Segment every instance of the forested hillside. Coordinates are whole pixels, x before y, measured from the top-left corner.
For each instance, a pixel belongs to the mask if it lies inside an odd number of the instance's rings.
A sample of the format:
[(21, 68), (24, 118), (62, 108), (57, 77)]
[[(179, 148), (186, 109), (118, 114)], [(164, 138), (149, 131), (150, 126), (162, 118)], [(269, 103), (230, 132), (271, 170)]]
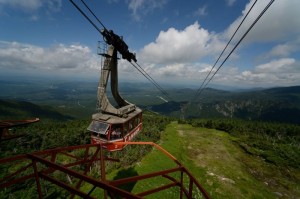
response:
[[(281, 191), (276, 194), (287, 194), (296, 194), (300, 191), (293, 186), (300, 181), (297, 175), (300, 163), (300, 152), (299, 148), (300, 136), (299, 134), (300, 130), (298, 125), (270, 123), (227, 119), (205, 119), (196, 119), (192, 120), (182, 120), (178, 123), (188, 123), (195, 127), (214, 129), (227, 132), (231, 135), (230, 140), (225, 137), (214, 140), (215, 135), (206, 135), (212, 138), (206, 142), (228, 142), (236, 144), (247, 156), (255, 158), (258, 157), (262, 158), (264, 167), (272, 167), (282, 174), (276, 174), (269, 179), (265, 179), (267, 174), (263, 174), (264, 170), (257, 173), (260, 169), (255, 165), (250, 162), (239, 162), (243, 164), (250, 166), (248, 175), (252, 176), (256, 180), (250, 184), (243, 182), (243, 185), (236, 185), (235, 189), (247, 189), (255, 190), (254, 182), (282, 183), (286, 186), (292, 186), (290, 191), (282, 185), (270, 184), (270, 190), (262, 195), (276, 198), (272, 190), (279, 186)], [(88, 118), (87, 120), (78, 120), (60, 121), (47, 120), (36, 123), (24, 128), (18, 128), (16, 132), (25, 132), (27, 136), (6, 142), (1, 142), (1, 158), (9, 156), (57, 147), (85, 144), (90, 142), (90, 136), (86, 129), (90, 122)], [(136, 137), (135, 141), (150, 141), (163, 143), (165, 147), (182, 161), (197, 175), (200, 168), (194, 168), (193, 164), (185, 161), (189, 157), (197, 151), (206, 151), (207, 146), (201, 145), (191, 141), (189, 135), (186, 139), (179, 142), (190, 143), (194, 143), (198, 146), (191, 151), (184, 145), (179, 147), (175, 141), (179, 139), (178, 135), (172, 135), (166, 140), (160, 140), (165, 133), (165, 126), (175, 119), (173, 119), (145, 111), (143, 115), (143, 131)], [(136, 163), (142, 160), (145, 155), (154, 152), (150, 146), (127, 146), (119, 155), (121, 162), (112, 166), (107, 168), (109, 172), (115, 173), (120, 170), (125, 176), (132, 170), (126, 168), (133, 168)], [(10, 189), (2, 190), (1, 194), (5, 199), (8, 195), (16, 197), (34, 198), (36, 193), (34, 181), (26, 183), (26, 190), (20, 186), (14, 186)], [(219, 189), (215, 187), (218, 182), (211, 184), (211, 180), (220, 180), (211, 176), (211, 170), (206, 174), (199, 174), (207, 179), (201, 182), (205, 185), (217, 199), (225, 195), (230, 198), (233, 198), (230, 187), (222, 187), (222, 192), (218, 192)], [(221, 166), (214, 164), (215, 169), (214, 173), (224, 171), (217, 175), (224, 176), (229, 175), (222, 168), (230, 167), (231, 162), (223, 162)], [(69, 193), (59, 191), (54, 187), (48, 186), (48, 196), (62, 197)], [(213, 155), (209, 154), (209, 161), (216, 161), (221, 154), (219, 152)], [(6, 167), (1, 165), (1, 175), (4, 175), (10, 170)], [(290, 177), (282, 177), (287, 174), (286, 170), (295, 172)], [(238, 181), (234, 173), (228, 180)], [(201, 165), (212, 164), (207, 160), (202, 160)], [(258, 193), (250, 193), (246, 190), (245, 195), (261, 195)], [(194, 129), (192, 135), (198, 137)], [(99, 173), (92, 173), (97, 177)], [(213, 133), (210, 130), (205, 133)], [(186, 133), (181, 130), (181, 134)], [(138, 186), (134, 189), (139, 189)]]
[[(87, 131), (87, 128), (91, 122), (88, 118), (87, 120), (77, 120), (63, 121), (49, 120), (43, 121), (42, 119), (39, 123), (32, 124), (26, 127), (22, 127), (16, 128), (16, 133), (21, 132), (26, 134), (26, 136), (13, 140), (1, 143), (1, 157), (4, 157), (24, 153), (58, 147), (70, 146), (90, 143), (90, 135)], [(166, 117), (154, 114), (149, 112), (145, 112), (143, 116), (143, 129), (141, 133), (136, 138), (137, 140), (150, 141), (154, 142), (158, 141), (160, 137), (160, 133), (164, 130), (165, 126), (169, 123), (170, 119)]]
[[(146, 83), (134, 83), (122, 82), (119, 88), (121, 96), (145, 110), (150, 110), (165, 115), (178, 118), (234, 118), (246, 120), (265, 121), (300, 124), (300, 86), (265, 89), (225, 90), (220, 90), (209, 88), (204, 89), (198, 97), (194, 99), (196, 90), (189, 88), (182, 88), (166, 87), (167, 92), (173, 100), (167, 102), (162, 98), (161, 93), (151, 85)], [(24, 102), (29, 102), (50, 110), (59, 112), (60, 114), (70, 116), (79, 119), (88, 119), (96, 111), (97, 89), (98, 82), (62, 81), (53, 82), (49, 80), (37, 81), (32, 80), (22, 81), (9, 80), (1, 81), (0, 88), (3, 91), (0, 95), (0, 100), (5, 100), (11, 105), (0, 103), (0, 119), (3, 115), (10, 116), (17, 116), (18, 111), (24, 109)], [(30, 111), (39, 110), (36, 106), (33, 110), (33, 106)], [(23, 105), (17, 105), (21, 101)], [(51, 116), (51, 113), (45, 115)], [(110, 100), (112, 96), (108, 96)]]
[[(16, 155), (58, 147), (72, 146), (90, 143), (90, 134), (86, 130), (91, 120), (75, 120), (62, 122), (47, 120), (24, 127), (17, 128), (16, 134), (20, 132), (26, 133), (26, 136), (16, 139), (4, 142), (1, 142), (0, 149), (1, 151), (0, 158), (8, 157)], [(148, 112), (144, 112), (143, 119), (143, 129), (133, 141), (143, 141), (158, 142), (165, 127), (170, 122), (169, 118)], [(125, 168), (142, 159), (152, 148), (149, 146), (142, 146), (137, 149), (136, 146), (127, 146), (123, 151), (119, 153), (120, 162), (112, 167), (108, 167), (107, 170), (111, 171), (118, 168)], [(0, 190), (0, 198), (14, 197), (15, 198), (37, 198), (36, 186), (34, 181), (27, 181), (25, 190), (23, 186), (15, 185), (8, 189)], [(54, 187), (50, 186), (47, 197), (64, 197), (67, 193), (57, 189)], [(1, 165), (0, 163), (1, 177), (5, 176), (14, 165)], [(95, 175), (100, 175), (96, 173)]]
[(39, 106), (35, 104), (28, 102), (24, 101), (8, 100), (1, 100), (0, 98), (0, 120), (18, 120), (33, 118), (39, 118), (43, 120), (48, 120), (65, 121), (69, 120), (74, 119), (72, 116), (64, 115), (60, 113), (55, 110), (50, 106)]
[[(300, 124), (300, 86), (294, 86), (296, 87), (277, 88), (253, 91), (235, 92), (223, 91), (212, 89), (207, 89), (202, 92), (199, 99), (190, 103), (186, 101), (178, 102), (171, 101), (158, 105), (153, 105), (151, 109), (159, 113), (180, 118), (234, 118), (246, 120), (263, 121)], [(178, 99), (182, 98), (183, 93), (178, 96)]]

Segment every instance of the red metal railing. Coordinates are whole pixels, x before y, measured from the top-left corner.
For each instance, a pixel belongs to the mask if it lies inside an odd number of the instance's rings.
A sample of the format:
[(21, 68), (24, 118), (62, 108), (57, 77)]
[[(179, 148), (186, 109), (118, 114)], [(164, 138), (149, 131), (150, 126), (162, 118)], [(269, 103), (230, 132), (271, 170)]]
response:
[[(13, 165), (9, 170), (18, 167), (15, 171), (5, 172), (1, 174), (0, 185), (0, 189), (8, 188), (14, 185), (23, 183), (30, 180), (35, 180), (38, 197), (41, 198), (46, 195), (42, 182), (47, 181), (69, 192), (72, 199), (75, 195), (86, 198), (95, 198), (95, 190), (103, 194), (105, 199), (106, 197), (115, 198), (119, 196), (123, 198), (141, 198), (174, 187), (179, 187), (180, 198), (194, 198), (196, 194), (200, 193), (203, 198), (209, 198), (208, 194), (205, 190), (186, 168), (177, 161), (176, 158), (158, 145), (151, 142), (119, 142), (113, 144), (124, 145), (151, 145), (159, 150), (169, 158), (175, 162), (175, 167), (168, 169), (145, 174), (116, 180), (106, 180), (105, 162), (115, 162), (119, 160), (105, 156), (104, 157), (103, 146), (94, 144), (66, 147), (53, 149), (26, 154), (8, 158), (0, 159), (1, 168), (5, 168), (5, 165)], [(139, 193), (133, 193), (120, 189), (119, 186), (161, 176), (169, 182)], [(100, 166), (101, 175), (100, 180), (90, 176), (90, 168), (96, 164)], [(83, 184), (90, 189), (82, 189)], [(73, 181), (71, 182), (65, 179), (66, 176)], [(171, 174), (177, 174), (178, 178)]]

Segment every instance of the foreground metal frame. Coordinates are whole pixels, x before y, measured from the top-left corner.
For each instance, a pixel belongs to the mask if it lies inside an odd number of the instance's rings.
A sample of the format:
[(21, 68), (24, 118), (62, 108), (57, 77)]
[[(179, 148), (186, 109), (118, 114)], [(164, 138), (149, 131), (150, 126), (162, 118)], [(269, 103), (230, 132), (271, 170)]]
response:
[[(45, 190), (43, 187), (44, 182), (47, 181), (70, 192), (70, 198), (74, 198), (75, 195), (85, 198), (95, 198), (91, 196), (95, 189), (101, 189), (105, 199), (106, 197), (114, 198), (118, 197), (127, 198), (141, 198), (165, 190), (175, 187), (179, 188), (180, 198), (194, 198), (196, 194), (200, 194), (204, 198), (209, 198), (208, 194), (200, 184), (185, 167), (178, 162), (175, 157), (155, 143), (149, 142), (119, 142), (113, 144), (122, 145), (152, 145), (163, 153), (175, 163), (175, 167), (168, 169), (141, 175), (114, 180), (106, 180), (105, 165), (109, 162), (116, 162), (120, 160), (108, 157), (104, 155), (103, 146), (98, 144), (94, 144), (74, 146), (59, 148), (36, 152), (29, 154), (19, 155), (12, 157), (0, 159), (0, 163), (1, 167), (6, 164), (11, 165), (19, 165), (17, 170), (11, 172), (0, 176), (6, 175), (0, 181), (0, 190), (34, 179), (36, 184), (38, 197), (42, 199), (45, 194)], [(168, 181), (168, 184), (159, 185), (155, 188), (138, 193), (133, 193), (117, 188), (121, 185), (136, 182), (155, 177), (162, 177)], [(90, 170), (93, 164), (99, 165), (101, 174), (100, 179), (96, 179), (90, 176)], [(79, 188), (84, 184), (91, 188), (87, 191)], [(176, 174), (180, 176), (178, 180), (171, 174)]]
[(0, 144), (1, 142), (1, 141), (5, 141), (21, 137), (25, 135), (26, 134), (11, 134), (9, 131), (9, 129), (16, 127), (25, 126), (29, 124), (36, 123), (34, 122), (39, 122), (39, 118), (34, 118), (36, 119), (20, 120), (1, 120), (0, 123)]

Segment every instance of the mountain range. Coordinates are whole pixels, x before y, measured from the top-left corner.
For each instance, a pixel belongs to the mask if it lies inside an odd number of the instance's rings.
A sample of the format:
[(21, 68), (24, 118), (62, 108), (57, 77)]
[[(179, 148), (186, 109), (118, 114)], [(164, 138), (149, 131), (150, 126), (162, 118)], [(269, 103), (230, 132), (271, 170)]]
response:
[(281, 122), (299, 124), (300, 124), (300, 86), (295, 86), (291, 87), (287, 87), (264, 89), (249, 91), (235, 92), (212, 89), (205, 89), (202, 93), (201, 98), (192, 102), (184, 101), (180, 101), (178, 102), (172, 101), (148, 107), (153, 111), (166, 115), (184, 118), (236, 118), (248, 120), (255, 120)]
[[(135, 83), (121, 82), (119, 86), (120, 93), (126, 100), (135, 104), (143, 109), (178, 118), (235, 118), (247, 120), (257, 120), (300, 124), (300, 86), (270, 88), (266, 89), (261, 88), (257, 89), (233, 90), (221, 90), (209, 88), (204, 89), (198, 96), (195, 96), (197, 89), (166, 87), (165, 90), (172, 99), (166, 102), (164, 96), (154, 87), (150, 84), (146, 83)], [(64, 120), (68, 120), (74, 118), (90, 118), (92, 114), (96, 112), (97, 82), (63, 81), (33, 81), (28, 80), (24, 81), (18, 80), (2, 80), (0, 83), (0, 118), (16, 117), (19, 119), (21, 115), (26, 116), (42, 117), (58, 118)], [(111, 94), (107, 95), (111, 100)]]

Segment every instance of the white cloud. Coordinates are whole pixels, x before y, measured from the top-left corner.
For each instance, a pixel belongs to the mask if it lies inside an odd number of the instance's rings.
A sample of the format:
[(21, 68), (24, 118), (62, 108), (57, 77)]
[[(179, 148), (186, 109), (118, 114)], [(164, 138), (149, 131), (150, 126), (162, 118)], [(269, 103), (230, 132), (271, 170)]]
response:
[[(296, 0), (289, 0), (288, 2), (282, 1), (276, 1), (254, 27), (238, 49), (230, 58), (213, 79), (212, 83), (242, 87), (275, 86), (281, 86), (300, 85), (300, 74), (299, 51), (300, 19), (298, 15), (298, 9), (300, 6), (300, 1)], [(212, 33), (200, 26), (198, 22), (186, 27), (184, 30), (178, 30), (174, 28), (170, 28), (166, 31), (161, 31), (154, 42), (149, 43), (143, 48), (139, 54), (139, 60), (143, 63), (150, 63), (154, 65), (149, 70), (149, 74), (160, 79), (172, 78), (178, 81), (194, 82), (202, 83), (205, 77), (211, 69), (211, 65), (205, 63), (210, 58), (214, 57), (213, 63), (225, 46), (225, 41), (227, 42), (253, 2), (252, 0), (246, 6), (240, 17), (236, 20), (222, 33)], [(266, 2), (259, 1), (241, 28), (240, 32), (244, 33), (265, 6)], [(252, 63), (245, 63), (245, 66), (237, 65), (242, 63), (239, 59), (247, 55), (247, 59), (251, 59)], [(229, 46), (216, 68), (217, 68), (232, 47), (233, 46)], [(250, 50), (246, 48), (247, 44), (254, 44)], [(241, 38), (241, 33), (235, 37)], [(254, 57), (263, 58), (259, 60)], [(256, 62), (255, 66), (252, 62)]]
[(128, 0), (128, 8), (132, 13), (133, 18), (138, 21), (140, 21), (142, 16), (144, 16), (148, 14), (154, 10), (158, 8), (161, 8), (166, 4), (167, 0)]
[(195, 16), (204, 16), (208, 14), (207, 11), (207, 6), (205, 5), (197, 9), (194, 13)]
[(183, 77), (187, 78), (188, 77), (195, 72), (196, 72), (195, 68), (188, 66), (184, 64), (171, 64), (173, 65), (168, 65), (165, 67), (159, 68), (156, 72), (159, 76), (175, 78), (173, 77)]
[(38, 21), (39, 19), (40, 18), (36, 15), (32, 15), (30, 18), (31, 21)]
[[(272, 60), (269, 62), (255, 66), (251, 69), (240, 70), (238, 66), (225, 66), (215, 75), (213, 79), (208, 86), (209, 88), (211, 84), (238, 87), (242, 88), (261, 87), (288, 86), (296, 85), (300, 85), (300, 63), (292, 58), (283, 58), (276, 60)], [(200, 86), (207, 75), (211, 69), (212, 65), (201, 63), (194, 63), (190, 64), (184, 63), (178, 64), (170, 64), (163, 67), (158, 67), (154, 65), (152, 67), (149, 71), (150, 75), (160, 79), (160, 81), (167, 81), (198, 84)], [(215, 67), (208, 79), (210, 79), (211, 75), (216, 71)]]
[(88, 47), (77, 44), (67, 45), (60, 44), (49, 48), (43, 48), (38, 46), (23, 44), (16, 42), (6, 42), (0, 41), (0, 66), (1, 70), (30, 70), (38, 72), (48, 72), (46, 71), (55, 72), (58, 74), (64, 71), (65, 72), (77, 73), (78, 72), (90, 72), (98, 68), (99, 70), (99, 63), (97, 57), (91, 51)]
[[(248, 42), (259, 42), (282, 41), (286, 41), (290, 40), (296, 36), (300, 35), (300, 19), (299, 14), (300, 0), (289, 0), (287, 1), (275, 1), (260, 19), (246, 37), (243, 43)], [(248, 28), (265, 7), (269, 1), (258, 1), (248, 16), (241, 28), (236, 38), (240, 38), (241, 36)], [(247, 5), (243, 11), (241, 16), (231, 24), (224, 34), (229, 39), (233, 33), (252, 5), (255, 0), (251, 0)]]
[(47, 6), (50, 12), (57, 12), (61, 11), (62, 3), (62, 1), (60, 0), (47, 0)]
[[(33, 13), (38, 11), (43, 8), (46, 8), (46, 11), (48, 14), (54, 12), (58, 12), (61, 10), (62, 4), (62, 0), (46, 0), (48, 1), (40, 0), (25, 0), (27, 1), (21, 0), (0, 0), (0, 10), (2, 13), (5, 9), (7, 7), (20, 10), (26, 13)], [(36, 19), (38, 18), (34, 18), (34, 20)]]
[(236, 76), (235, 75), (236, 81), (243, 82), (247, 82), (247, 84), (253, 84), (254, 82), (259, 84), (260, 83), (263, 81), (265, 82), (270, 80), (270, 77), (274, 82), (274, 77), (269, 76), (271, 75), (267, 75), (264, 73), (254, 73), (251, 71), (243, 71), (242, 73)]
[(272, 60), (269, 62), (255, 66), (251, 71), (251, 69), (240, 71), (235, 67), (229, 67), (219, 72), (219, 76), (214, 79), (214, 82), (219, 83), (230, 85), (238, 86), (251, 87), (253, 86), (258, 87), (258, 86), (262, 87), (283, 86), (300, 85), (300, 63), (295, 60), (296, 59), (290, 58), (284, 58), (276, 60)]
[(272, 60), (271, 62), (259, 65), (255, 67), (255, 71), (261, 73), (278, 73), (287, 72), (291, 72), (291, 68), (289, 67), (293, 66), (294, 63), (295, 65), (296, 60), (292, 58), (281, 58), (283, 59), (276, 60)]
[(204, 79), (208, 72), (209, 71), (211, 70), (211, 66), (207, 64), (197, 63), (175, 63), (171, 64), (168, 64), (163, 67), (159, 67), (155, 64), (148, 68), (148, 72), (151, 76), (156, 78), (160, 80), (159, 82), (170, 83), (170, 82), (177, 83), (197, 83), (197, 84), (202, 80)]
[(129, 3), (128, 8), (132, 11), (133, 17), (134, 15), (137, 20), (140, 18), (140, 17), (138, 13), (138, 10), (141, 9), (142, 9), (144, 1), (142, 0), (131, 0)]
[(291, 42), (287, 42), (279, 44), (275, 46), (267, 53), (266, 57), (287, 57), (291, 55), (293, 53), (299, 51), (300, 47), (300, 38), (296, 40), (294, 40)]
[[(239, 46), (239, 51), (234, 53), (219, 72), (215, 76), (212, 83), (240, 87), (250, 87), (283, 86), (300, 85), (300, 68), (299, 57), (294, 55), (299, 51), (300, 19), (298, 15), (298, 9), (300, 6), (300, 1), (296, 0), (276, 1), (254, 27), (243, 42), (244, 46)], [(165, 31), (161, 31), (154, 42), (148, 44), (139, 52), (139, 63), (143, 63), (142, 66), (147, 66), (146, 71), (153, 77), (161, 81), (171, 81), (201, 84), (208, 73), (211, 69), (211, 65), (219, 55), (222, 50), (236, 28), (254, 1), (250, 1), (242, 12), (240, 17), (236, 20), (222, 33), (216, 33), (210, 32), (202, 27), (196, 22), (182, 30), (171, 28)], [(244, 33), (268, 2), (259, 0), (242, 27), (240, 32)], [(255, 66), (245, 62), (245, 66), (237, 65), (243, 63), (237, 58), (244, 58), (240, 55), (248, 55), (247, 59), (254, 59), (251, 61), (257, 61)], [(247, 54), (243, 52), (245, 45), (253, 43), (256, 44)], [(264, 59), (259, 62), (253, 56), (261, 56), (264, 55)], [(232, 47), (231, 45), (220, 60), (221, 62)], [(260, 48), (259, 44), (265, 44), (267, 41), (269, 45)], [(236, 1), (227, 1), (229, 5), (233, 5)], [(212, 57), (214, 58), (210, 64), (206, 63)], [(241, 38), (241, 33), (235, 37)], [(129, 67), (128, 70), (135, 70)], [(256, 48), (259, 53), (255, 53)], [(219, 65), (218, 63), (213, 73)]]
[[(262, 86), (283, 85), (300, 85), (300, 70), (299, 57), (293, 57), (299, 50), (300, 20), (298, 16), (299, 0), (290, 0), (288, 1), (276, 1), (256, 25), (243, 42), (259, 44), (269, 42), (259, 53), (265, 56), (261, 63), (256, 62), (254, 66), (241, 66), (233, 65), (234, 61), (230, 63), (232, 59), (242, 58), (249, 55), (251, 60), (255, 50), (242, 54), (236, 54), (242, 51), (244, 46), (239, 46), (238, 50), (224, 66), (213, 79), (212, 83), (237, 86)], [(197, 22), (188, 26), (182, 30), (173, 28), (160, 32), (155, 41), (148, 44), (138, 53), (138, 59), (144, 69), (157, 81), (173, 81), (192, 82), (200, 85), (210, 70), (212, 65), (217, 58), (240, 21), (254, 1), (251, 1), (246, 7), (239, 18), (230, 25), (227, 30), (222, 33), (209, 32)], [(79, 44), (68, 45), (60, 44), (47, 48), (14, 42), (0, 42), (0, 70), (12, 69), (19, 70), (34, 70), (45, 72), (52, 71), (58, 73), (66, 71), (72, 73), (92, 73), (99, 69), (98, 57), (87, 47)], [(61, 9), (61, 0), (44, 1), (40, 0), (29, 0), (29, 5), (24, 5), (23, 1), (13, 1), (0, 0), (0, 6), (6, 6), (33, 11), (42, 7), (55, 12)], [(137, 20), (153, 11), (164, 6), (167, 1), (151, 0), (127, 0), (129, 10)], [(125, 60), (120, 60), (119, 65), (120, 77), (145, 79), (134, 67)], [(259, 2), (242, 28), (244, 32), (263, 8), (262, 1)], [(206, 6), (198, 8), (198, 14), (206, 14)], [(32, 20), (38, 20), (41, 16), (33, 15)], [(106, 0), (111, 3), (120, 2), (119, 0)], [(229, 6), (236, 1), (227, 1)], [(236, 63), (242, 63), (239, 59)]]
[[(150, 75), (163, 81), (167, 79), (171, 80), (202, 83), (202, 82), (211, 69), (212, 65), (204, 63), (209, 56), (215, 56), (213, 63), (226, 44), (220, 38), (222, 37), (214, 33), (210, 33), (206, 30), (200, 27), (197, 21), (195, 23), (187, 27), (183, 30), (178, 30), (171, 28), (166, 31), (161, 31), (155, 41), (145, 46), (139, 54), (140, 61), (145, 64), (149, 63), (153, 64), (148, 69)], [(233, 63), (226, 63), (220, 71), (214, 76), (213, 83), (242, 87), (260, 86), (287, 85), (291, 85), (300, 84), (299, 64), (295, 58), (290, 58), (284, 57), (271, 60), (259, 65), (250, 67), (234, 66), (227, 66)], [(291, 54), (298, 45), (284, 44), (286, 45), (274, 47), (269, 54), (275, 55), (275, 51), (282, 56)], [(237, 59), (240, 55), (233, 54), (230, 60)], [(216, 66), (213, 71), (214, 72), (225, 57), (223, 56), (220, 61)], [(242, 71), (238, 68), (249, 68)]]
[(199, 70), (198, 68), (198, 72), (199, 72), (207, 75), (211, 70), (211, 74), (212, 73), (216, 71), (216, 69), (215, 67), (212, 71), (212, 66), (207, 64), (202, 64), (202, 66)]
[[(262, 17), (246, 37), (241, 46), (238, 47), (239, 52), (243, 52), (247, 51), (250, 57), (255, 56), (260, 59), (252, 59), (260, 63), (255, 66), (241, 66), (229, 67), (233, 62), (227, 62), (214, 78), (212, 82), (216, 83), (237, 86), (243, 86), (247, 87), (256, 86), (281, 86), (300, 85), (300, 77), (299, 48), (300, 22), (298, 7), (300, 7), (300, 1), (296, 0), (291, 0), (287, 1), (275, 1)], [(258, 1), (245, 22), (236, 36), (236, 42), (259, 14), (269, 1)], [(246, 6), (242, 13), (242, 15), (229, 26), (223, 33), (217, 34), (218, 39), (222, 38), (227, 41), (236, 29), (238, 25), (255, 0), (251, 0)], [(241, 71), (237, 68), (248, 68)], [(248, 44), (252, 48), (246, 48)], [(244, 58), (239, 55), (235, 55), (240, 58)], [(254, 53), (257, 48), (258, 53)]]
[(209, 32), (203, 28), (202, 29), (197, 21), (195, 23), (187, 27), (181, 31), (174, 28), (170, 28), (166, 31), (161, 31), (155, 41), (147, 45), (142, 49), (141, 54), (142, 59), (147, 62), (164, 64), (167, 63), (179, 63), (192, 62), (199, 59), (209, 55), (214, 55), (215, 52), (219, 52), (221, 47), (223, 46), (221, 41), (214, 34)]
[(27, 11), (31, 11), (39, 9), (42, 5), (42, 1), (40, 0), (28, 0), (24, 1), (20, 0), (0, 0), (0, 6), (7, 6), (20, 9), (25, 9)]
[(233, 6), (233, 4), (237, 1), (235, 0), (225, 0), (227, 5), (229, 6)]
[(278, 45), (272, 48), (271, 52), (270, 53), (271, 56), (288, 56), (291, 52), (292, 51), (294, 50), (294, 46), (286, 44), (282, 44)]

